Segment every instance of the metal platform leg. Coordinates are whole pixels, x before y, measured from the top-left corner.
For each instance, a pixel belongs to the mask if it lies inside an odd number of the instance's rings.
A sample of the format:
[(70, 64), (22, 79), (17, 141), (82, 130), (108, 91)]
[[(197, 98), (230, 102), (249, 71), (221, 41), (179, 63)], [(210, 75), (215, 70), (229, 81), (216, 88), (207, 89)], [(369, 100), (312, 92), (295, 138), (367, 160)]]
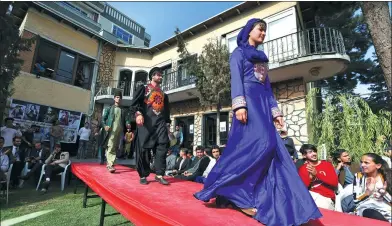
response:
[(106, 206), (106, 202), (103, 198), (102, 200), (101, 207), (100, 223), (99, 225), (102, 226), (104, 225), (105, 212)]
[(87, 197), (89, 186), (88, 188), (87, 184), (85, 184), (85, 189), (83, 199), (83, 208), (86, 208), (87, 201)]

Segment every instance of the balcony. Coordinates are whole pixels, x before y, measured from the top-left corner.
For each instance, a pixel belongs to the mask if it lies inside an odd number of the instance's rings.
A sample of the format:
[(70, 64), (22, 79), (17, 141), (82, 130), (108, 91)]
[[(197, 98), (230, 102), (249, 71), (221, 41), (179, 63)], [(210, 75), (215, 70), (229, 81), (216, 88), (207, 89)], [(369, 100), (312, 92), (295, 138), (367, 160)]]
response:
[(193, 76), (185, 72), (183, 74), (180, 69), (179, 71), (175, 71), (170, 73), (166, 75), (164, 75), (163, 82), (161, 86), (163, 91), (169, 96), (169, 100), (170, 102), (174, 102), (189, 99), (196, 98), (197, 92), (196, 86), (195, 81), (196, 83), (196, 78)]
[(334, 76), (337, 73), (344, 71), (350, 60), (348, 56), (345, 52), (344, 41), (342, 35), (338, 30), (330, 28), (312, 28), (281, 37), (264, 43), (261, 47), (265, 52), (269, 59), (269, 75), (272, 82), (276, 82), (303, 77), (306, 82), (319, 80)]
[[(134, 87), (134, 91), (136, 88), (134, 82), (128, 81), (112, 80), (108, 80), (101, 83), (97, 83), (96, 86), (96, 94), (95, 101), (98, 103), (108, 104), (112, 104), (113, 102), (114, 94), (117, 89), (119, 89), (122, 91), (123, 99), (122, 101), (125, 106), (129, 106), (130, 105), (133, 94), (132, 87)], [(139, 85), (139, 82), (135, 84)]]
[(70, 21), (78, 25), (89, 29), (93, 31), (98, 32), (101, 30), (101, 25), (92, 19), (63, 2), (34, 2), (34, 3), (47, 10), (58, 15), (68, 21)]

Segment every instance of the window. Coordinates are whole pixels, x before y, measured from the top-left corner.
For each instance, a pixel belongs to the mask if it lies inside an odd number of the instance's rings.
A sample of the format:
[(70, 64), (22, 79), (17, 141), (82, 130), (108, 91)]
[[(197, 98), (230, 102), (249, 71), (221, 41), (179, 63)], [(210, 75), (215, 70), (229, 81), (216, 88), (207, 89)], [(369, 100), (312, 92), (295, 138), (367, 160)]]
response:
[(58, 68), (55, 79), (58, 81), (66, 83), (71, 84), (73, 79), (73, 70), (75, 62), (75, 55), (72, 54), (68, 52), (62, 50), (60, 54), (59, 62), (58, 64)]
[(232, 53), (237, 46), (237, 36), (235, 36), (233, 37), (228, 39), (228, 48), (230, 53)]
[(35, 58), (35, 62), (32, 67), (32, 73), (36, 75), (49, 78), (65, 83), (77, 86), (82, 88), (89, 89), (91, 81), (90, 81), (92, 76), (94, 63), (95, 61), (82, 55), (75, 53), (70, 50), (41, 38), (37, 44), (36, 50), (37, 54)]
[(115, 25), (113, 25), (113, 31), (112, 33), (118, 38), (130, 44), (132, 44), (132, 35), (127, 32), (119, 27)]

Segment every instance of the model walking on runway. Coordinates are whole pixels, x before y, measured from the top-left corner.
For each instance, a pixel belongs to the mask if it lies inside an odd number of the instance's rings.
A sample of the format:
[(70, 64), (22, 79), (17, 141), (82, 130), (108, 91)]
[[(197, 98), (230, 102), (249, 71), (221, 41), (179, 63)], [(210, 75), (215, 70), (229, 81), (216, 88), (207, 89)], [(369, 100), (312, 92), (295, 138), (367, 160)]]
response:
[(266, 33), (266, 23), (259, 19), (250, 19), (237, 37), (238, 46), (233, 52), (230, 59), (232, 108), (235, 113), (226, 148), (207, 178), (203, 190), (195, 194), (196, 199), (207, 201), (216, 197), (217, 205), (222, 206), (232, 205), (264, 224), (271, 226), (299, 225), (322, 216), (304, 184), (299, 176), (291, 158), (274, 126), (274, 122), (283, 127), (283, 118), (272, 92), (268, 72), (268, 59), (264, 52), (257, 50), (257, 46), (263, 43)]

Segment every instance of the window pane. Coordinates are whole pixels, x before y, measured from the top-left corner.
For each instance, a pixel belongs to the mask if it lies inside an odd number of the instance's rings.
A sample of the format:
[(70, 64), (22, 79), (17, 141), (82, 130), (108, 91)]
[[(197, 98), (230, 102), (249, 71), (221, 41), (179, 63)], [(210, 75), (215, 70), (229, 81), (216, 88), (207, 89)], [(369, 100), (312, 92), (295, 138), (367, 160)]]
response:
[(128, 43), (132, 43), (132, 35), (129, 34), (129, 33), (122, 29), (114, 25), (113, 26), (113, 31), (112, 33), (118, 38), (123, 40), (124, 41)]
[(60, 56), (58, 68), (56, 76), (56, 80), (57, 80), (62, 82), (71, 84), (72, 82), (73, 73), (73, 69), (75, 61), (75, 55), (72, 54), (65, 51), (61, 51)]
[(76, 75), (75, 81), (74, 85), (85, 89), (89, 89), (90, 87), (90, 79), (92, 76), (94, 61), (85, 59), (80, 59), (77, 70)]
[(233, 37), (228, 39), (228, 48), (230, 53), (232, 53), (237, 46), (237, 36)]

